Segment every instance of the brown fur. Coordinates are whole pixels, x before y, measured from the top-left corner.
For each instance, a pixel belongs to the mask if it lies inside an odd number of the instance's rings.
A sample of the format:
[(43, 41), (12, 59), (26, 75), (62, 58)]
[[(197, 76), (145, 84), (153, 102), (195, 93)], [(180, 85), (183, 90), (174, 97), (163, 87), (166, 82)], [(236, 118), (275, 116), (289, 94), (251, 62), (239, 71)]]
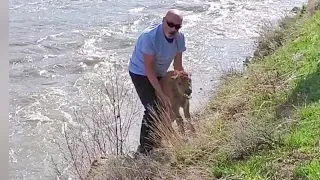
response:
[[(185, 72), (173, 71), (168, 71), (166, 74), (160, 81), (161, 86), (165, 94), (169, 97), (171, 104), (170, 117), (172, 121), (176, 120), (176, 122), (179, 128), (179, 132), (183, 134), (185, 133), (183, 118), (181, 116), (178, 109), (182, 108), (184, 112), (184, 115), (188, 123), (189, 129), (193, 132), (195, 132), (194, 126), (191, 124), (190, 119), (190, 115), (189, 106), (190, 108), (189, 98), (191, 94), (192, 90), (191, 83), (191, 79), (189, 74)], [(184, 94), (189, 94), (189, 97)]]

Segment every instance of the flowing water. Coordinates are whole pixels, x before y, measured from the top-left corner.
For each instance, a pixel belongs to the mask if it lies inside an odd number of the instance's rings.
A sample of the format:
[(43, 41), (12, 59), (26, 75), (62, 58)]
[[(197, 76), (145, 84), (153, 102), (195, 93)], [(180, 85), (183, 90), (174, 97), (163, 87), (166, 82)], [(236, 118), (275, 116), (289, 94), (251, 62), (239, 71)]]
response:
[[(303, 4), (304, 0), (187, 0), (183, 1), (175, 0), (147, 1), (135, 0), (71, 0), (9, 0), (10, 52), (10, 77), (9, 90), (10, 96), (9, 135), (10, 179), (52, 179), (48, 155), (56, 150), (47, 146), (48, 140), (61, 135), (61, 123), (63, 118), (72, 121), (72, 108), (85, 106), (88, 101), (88, 97), (85, 92), (93, 91), (100, 87), (112, 65), (117, 64), (119, 71), (123, 73), (121, 82), (132, 88), (127, 72), (127, 66), (136, 39), (140, 31), (150, 24), (161, 22), (162, 17), (168, 8), (177, 7), (184, 12), (184, 22), (182, 30), (185, 34), (187, 50), (184, 55), (184, 64), (186, 69), (193, 74), (193, 109), (200, 104), (204, 103), (218, 84), (220, 75), (230, 68), (241, 68), (243, 59), (252, 54), (254, 42), (263, 23), (277, 20), (294, 7)], [(139, 133), (139, 121), (133, 128), (132, 139), (137, 141)]]

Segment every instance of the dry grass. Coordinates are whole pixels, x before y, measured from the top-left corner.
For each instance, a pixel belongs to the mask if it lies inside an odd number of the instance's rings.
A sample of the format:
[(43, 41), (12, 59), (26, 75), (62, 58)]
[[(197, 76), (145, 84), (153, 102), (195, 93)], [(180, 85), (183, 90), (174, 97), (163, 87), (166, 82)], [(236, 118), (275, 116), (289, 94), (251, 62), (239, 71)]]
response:
[(258, 60), (263, 58), (272, 54), (279, 48), (289, 40), (299, 36), (297, 29), (300, 25), (298, 20), (305, 14), (305, 12), (304, 8), (303, 8), (295, 14), (286, 16), (278, 22), (276, 24), (272, 23), (265, 23), (261, 29), (260, 34), (259, 32), (260, 35), (256, 43), (257, 43), (256, 49), (253, 54), (254, 56), (253, 60)]
[(114, 157), (110, 157), (98, 160), (93, 163), (86, 179), (89, 180), (133, 180), (156, 179), (171, 179), (172, 173), (170, 167), (170, 161), (165, 161), (169, 159), (165, 157), (168, 155), (163, 154), (159, 155), (160, 153), (159, 151), (156, 157), (155, 155), (151, 156), (141, 156), (136, 159), (129, 157), (120, 156)]
[(259, 38), (257, 42), (257, 47), (255, 51), (253, 60), (258, 60), (263, 58), (272, 54), (279, 48), (289, 40), (298, 38), (300, 34), (297, 30), (301, 25), (302, 21), (300, 21), (302, 17), (307, 14), (314, 15), (316, 11), (320, 9), (320, 0), (308, 0), (307, 4), (299, 8), (295, 7), (294, 14), (288, 15), (275, 24), (269, 23), (265, 23), (261, 30)]
[[(194, 178), (208, 179), (209, 176), (207, 171), (201, 166), (196, 166), (194, 165), (201, 162), (202, 155), (191, 150), (201, 147), (202, 151), (197, 152), (208, 153), (210, 152), (205, 150), (209, 150), (214, 143), (208, 137), (202, 136), (204, 137), (196, 136), (182, 135), (178, 133), (176, 127), (173, 132), (169, 127), (168, 122), (173, 122), (169, 120), (169, 114), (164, 112), (165, 111), (159, 106), (160, 115), (156, 115), (154, 110), (153, 116), (155, 123), (152, 127), (154, 132), (155, 132), (152, 137), (158, 144), (158, 148), (146, 156), (142, 154), (136, 154), (132, 156), (124, 156), (110, 157), (94, 161), (88, 174), (86, 179), (90, 180), (97, 179), (95, 180), (104, 179), (142, 179), (196, 179)], [(183, 152), (186, 150), (193, 154), (187, 154)], [(187, 164), (188, 166), (181, 167), (182, 164)], [(185, 154), (189, 157), (184, 157)], [(205, 138), (208, 139), (206, 142)]]
[(308, 0), (308, 1), (306, 5), (306, 9), (308, 13), (312, 16), (313, 15), (317, 12), (316, 11), (320, 9), (320, 1), (318, 0)]

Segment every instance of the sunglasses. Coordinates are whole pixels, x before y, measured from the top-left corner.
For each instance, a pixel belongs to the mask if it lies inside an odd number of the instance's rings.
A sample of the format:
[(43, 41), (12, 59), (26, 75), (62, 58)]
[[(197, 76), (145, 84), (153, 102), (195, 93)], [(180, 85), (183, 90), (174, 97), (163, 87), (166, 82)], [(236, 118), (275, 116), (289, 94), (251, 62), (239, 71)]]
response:
[(179, 30), (181, 28), (181, 24), (175, 24), (171, 22), (169, 22), (166, 20), (167, 25), (171, 28), (175, 27), (176, 30)]

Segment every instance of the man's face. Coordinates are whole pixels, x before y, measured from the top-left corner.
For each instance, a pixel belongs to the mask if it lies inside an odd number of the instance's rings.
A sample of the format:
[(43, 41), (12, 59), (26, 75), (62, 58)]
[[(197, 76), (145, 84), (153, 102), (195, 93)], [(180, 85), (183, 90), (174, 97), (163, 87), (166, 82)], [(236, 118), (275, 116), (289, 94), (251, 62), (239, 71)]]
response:
[(174, 38), (181, 27), (182, 23), (182, 19), (177, 16), (171, 16), (167, 17), (164, 17), (163, 20), (163, 24), (164, 32), (167, 38), (173, 39)]

